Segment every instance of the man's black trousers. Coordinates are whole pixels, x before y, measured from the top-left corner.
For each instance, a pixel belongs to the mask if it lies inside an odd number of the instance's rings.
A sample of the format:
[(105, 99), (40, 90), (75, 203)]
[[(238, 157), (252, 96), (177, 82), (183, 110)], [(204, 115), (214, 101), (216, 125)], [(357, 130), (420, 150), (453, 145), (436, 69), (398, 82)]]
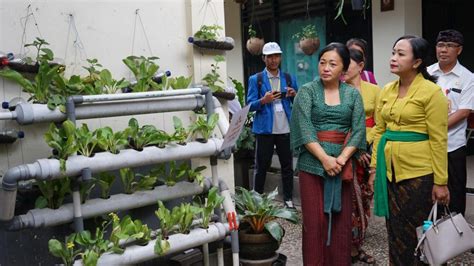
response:
[(263, 193), (265, 184), (266, 174), (271, 164), (274, 148), (276, 145), (276, 150), (280, 161), (281, 169), (284, 199), (285, 201), (292, 200), (293, 184), (293, 159), (290, 147), (290, 134), (270, 134), (268, 135), (260, 134), (256, 136), (256, 149), (254, 183), (254, 190), (260, 193)]

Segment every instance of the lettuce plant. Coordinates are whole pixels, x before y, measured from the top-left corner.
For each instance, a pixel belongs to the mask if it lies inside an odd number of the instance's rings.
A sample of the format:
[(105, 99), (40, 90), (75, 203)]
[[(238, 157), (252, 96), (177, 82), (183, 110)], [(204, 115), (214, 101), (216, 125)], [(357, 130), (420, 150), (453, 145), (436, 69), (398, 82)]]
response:
[(138, 241), (139, 244), (144, 244), (148, 243), (151, 239), (151, 231), (146, 224), (144, 224), (138, 219), (134, 220), (128, 215), (120, 219), (115, 213), (111, 213), (108, 215), (112, 217), (112, 231), (110, 236), (110, 240), (113, 245), (114, 252), (119, 253), (123, 252), (123, 249), (120, 248), (119, 243), (120, 240), (133, 240)]
[(173, 78), (169, 78), (167, 79), (169, 87), (170, 85), (171, 87), (171, 88), (175, 90), (178, 89), (184, 89), (188, 88), (192, 81), (192, 76), (188, 77), (182, 76), (178, 76), (180, 77)]
[(71, 181), (69, 177), (65, 177), (65, 178), (50, 180), (41, 181), (37, 181), (36, 185), (37, 185), (42, 195), (37, 198), (35, 202), (35, 208), (46, 208), (55, 209), (59, 208), (62, 204), (66, 195), (70, 193)]
[(210, 219), (212, 214), (213, 214), (215, 208), (219, 206), (224, 200), (224, 197), (223, 197), (218, 194), (218, 190), (217, 187), (213, 187), (208, 191), (207, 200), (203, 199), (199, 197), (195, 197), (195, 201), (197, 201), (198, 206), (197, 211), (199, 212), (202, 219), (202, 224), (203, 228), (207, 229), (209, 226)]
[(201, 186), (203, 186), (205, 177), (204, 176), (201, 172), (207, 168), (206, 166), (200, 166), (193, 169), (188, 169), (187, 173), (188, 181), (192, 182), (197, 181), (197, 183)]
[(124, 63), (131, 71), (134, 75), (137, 83), (133, 85), (132, 88), (134, 92), (143, 92), (153, 90), (161, 90), (164, 85), (156, 83), (153, 79), (154, 75), (158, 71), (159, 67), (154, 61), (160, 58), (156, 57), (149, 57), (147, 58), (143, 56), (138, 57), (136, 56), (129, 56), (121, 61), (125, 62)]
[(50, 147), (54, 149), (53, 158), (59, 159), (60, 163), (60, 167), (61, 171), (66, 171), (66, 161), (69, 156), (75, 154), (78, 148), (76, 141), (76, 128), (74, 124), (70, 121), (66, 119), (59, 128), (53, 123), (50, 124), (49, 130), (45, 133), (44, 138), (46, 142)]
[(195, 208), (189, 203), (181, 203), (181, 205), (173, 208), (173, 212), (177, 211), (176, 212), (176, 217), (178, 217), (177, 226), (177, 232), (185, 234), (189, 233), (192, 223), (198, 210)]
[(195, 136), (199, 135), (203, 138), (203, 142), (207, 142), (210, 137), (212, 134), (214, 129), (218, 122), (219, 117), (217, 113), (213, 113), (209, 118), (210, 119), (207, 119), (202, 116), (198, 116), (198, 117), (194, 124), (193, 124), (189, 127), (189, 131), (191, 136)]
[(183, 178), (187, 172), (189, 168), (188, 164), (183, 163), (178, 166), (175, 161), (171, 161), (170, 163), (169, 161), (169, 170), (168, 174), (165, 174), (164, 177), (159, 178), (159, 180), (163, 182), (168, 186), (173, 186)]
[(114, 154), (118, 154), (120, 149), (125, 145), (127, 144), (127, 140), (124, 133), (120, 131), (114, 133), (112, 129), (112, 128), (108, 127), (101, 128), (97, 130), (96, 131), (97, 138), (98, 142), (98, 146), (102, 149), (106, 151), (108, 151)]
[(164, 146), (169, 141), (169, 137), (167, 133), (161, 130), (156, 129), (153, 125), (145, 125), (140, 128), (138, 122), (134, 117), (129, 120), (129, 125), (127, 129), (125, 129), (124, 134), (128, 136), (129, 146), (137, 150), (143, 150), (144, 147), (154, 145)]
[(122, 183), (124, 190), (125, 193), (127, 194), (131, 194), (134, 192), (133, 189), (133, 184), (135, 180), (135, 176), (134, 171), (130, 168), (123, 168), (119, 170)]
[(99, 74), (99, 79), (94, 82), (94, 86), (98, 88), (100, 88), (101, 93), (112, 94), (114, 94), (120, 91), (124, 88), (130, 85), (130, 83), (123, 78), (119, 80), (114, 80), (110, 71), (106, 69), (103, 69)]
[(75, 131), (76, 144), (77, 144), (78, 153), (87, 157), (91, 157), (96, 146), (98, 142), (95, 132), (89, 130), (88, 125), (83, 123), (82, 126)]
[(116, 177), (116, 176), (108, 172), (103, 172), (98, 174), (97, 178), (95, 178), (95, 181), (99, 186), (101, 190), (101, 198), (106, 199), (110, 197), (110, 190), (114, 181), (115, 181)]
[(185, 127), (183, 125), (182, 120), (175, 116), (173, 116), (173, 123), (175, 131), (171, 137), (171, 141), (175, 141), (179, 144), (181, 145), (185, 145), (189, 134)]

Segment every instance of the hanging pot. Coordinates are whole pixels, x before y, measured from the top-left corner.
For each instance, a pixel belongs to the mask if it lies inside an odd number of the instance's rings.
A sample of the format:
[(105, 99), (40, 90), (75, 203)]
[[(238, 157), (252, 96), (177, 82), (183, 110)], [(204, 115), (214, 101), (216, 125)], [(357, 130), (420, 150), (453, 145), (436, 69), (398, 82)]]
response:
[(360, 11), (364, 9), (364, 4), (365, 0), (351, 0), (352, 8), (352, 10), (356, 11)]
[(259, 55), (262, 53), (262, 49), (264, 45), (264, 40), (261, 38), (251, 37), (253, 38), (248, 39), (247, 44), (246, 42), (246, 47), (250, 54), (255, 55)]
[(308, 39), (304, 38), (299, 41), (299, 46), (303, 52), (307, 55), (311, 55), (318, 49), (320, 45), (320, 41), (319, 38), (312, 38)]

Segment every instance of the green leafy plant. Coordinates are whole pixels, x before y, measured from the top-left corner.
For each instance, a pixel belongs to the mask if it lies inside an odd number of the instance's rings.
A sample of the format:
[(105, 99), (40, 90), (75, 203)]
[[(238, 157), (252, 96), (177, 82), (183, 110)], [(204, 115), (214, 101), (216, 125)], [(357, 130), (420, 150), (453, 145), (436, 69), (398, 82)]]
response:
[(125, 193), (127, 194), (131, 194), (134, 192), (133, 189), (133, 183), (135, 180), (135, 176), (134, 171), (130, 168), (123, 168), (119, 170), (122, 183), (124, 190)]
[(160, 90), (163, 88), (163, 84), (159, 84), (153, 81), (154, 74), (158, 71), (159, 67), (154, 61), (160, 58), (156, 57), (149, 57), (139, 56), (141, 57), (134, 56), (130, 56), (122, 60), (125, 64), (131, 71), (135, 75), (136, 83), (132, 86), (133, 92), (143, 92), (151, 90)]
[(95, 186), (95, 182), (92, 180), (88, 182), (80, 182), (80, 186), (79, 191), (80, 193), (81, 203), (85, 203), (86, 200), (89, 199), (90, 194)]
[(240, 135), (236, 142), (236, 151), (243, 150), (253, 150), (255, 146), (255, 137), (253, 133), (252, 134), (251, 126), (253, 117), (252, 114), (248, 114), (247, 118), (244, 124), (244, 126)]
[(180, 77), (173, 78), (169, 78), (167, 79), (169, 87), (170, 85), (172, 89), (185, 89), (189, 87), (192, 81), (192, 76), (188, 77), (182, 76), (178, 76)]
[(181, 205), (173, 208), (173, 212), (177, 211), (176, 212), (176, 217), (178, 217), (177, 224), (177, 232), (185, 234), (189, 233), (192, 223), (197, 212), (196, 208), (192, 208), (194, 207), (189, 203), (181, 203)]
[(30, 94), (30, 98), (27, 100), (35, 103), (46, 104), (52, 95), (51, 91), (53, 86), (53, 81), (57, 78), (60, 66), (58, 65), (51, 66), (46, 59), (40, 59), (38, 72), (35, 77), (33, 82), (29, 80), (17, 71), (6, 68), (0, 70), (0, 77), (10, 80), (17, 83), (22, 87), (24, 91)]
[(213, 132), (215, 127), (218, 123), (219, 117), (217, 113), (214, 113), (207, 119), (202, 116), (198, 116), (198, 117), (194, 124), (190, 125), (189, 130), (191, 136), (195, 136), (199, 135), (203, 138), (202, 139), (203, 142), (207, 142)]
[(225, 86), (223, 81), (220, 79), (220, 75), (218, 72), (219, 68), (218, 64), (225, 61), (225, 58), (221, 55), (215, 55), (214, 58), (215, 63), (211, 65), (211, 72), (205, 75), (202, 79), (206, 84), (212, 91), (213, 92), (223, 92), (224, 90), (223, 86)]
[(189, 167), (186, 163), (182, 163), (178, 166), (175, 161), (171, 161), (170, 163), (169, 161), (169, 172), (159, 179), (163, 182), (168, 186), (174, 186), (177, 182), (181, 181), (187, 172), (189, 168)]
[(130, 83), (123, 78), (119, 80), (114, 80), (110, 71), (106, 69), (104, 69), (100, 71), (98, 80), (95, 81), (94, 86), (98, 88), (99, 88), (102, 93), (110, 94), (114, 94), (121, 91), (124, 88), (130, 85)]
[(106, 199), (110, 197), (110, 190), (116, 178), (116, 176), (110, 173), (106, 172), (103, 172), (98, 174), (97, 178), (95, 178), (96, 183), (98, 184), (101, 190), (101, 198)]
[(81, 254), (83, 263), (85, 265), (97, 265), (98, 258), (104, 253), (109, 251), (113, 251), (112, 247), (113, 247), (112, 243), (107, 239), (104, 238), (105, 230), (111, 222), (109, 221), (104, 221), (101, 226), (96, 228), (95, 234), (96, 235), (92, 236), (91, 232), (87, 230), (77, 233), (75, 238), (75, 242), (80, 245), (81, 245), (84, 250)]
[(201, 27), (194, 35), (195, 38), (208, 41), (216, 41), (219, 36), (218, 30), (223, 30), (223, 28), (221, 26), (217, 25), (202, 25)]
[[(344, 24), (347, 25), (347, 22), (344, 16), (343, 11), (345, 0), (338, 0), (336, 7), (337, 12), (335, 18), (334, 16), (334, 20), (336, 20), (339, 18), (341, 18)], [(366, 9), (367, 11), (370, 7), (370, 5), (371, 1), (364, 0), (363, 8), (362, 9), (362, 13), (365, 20), (366, 17)]]
[(143, 150), (144, 147), (153, 145), (157, 145), (163, 147), (169, 142), (170, 136), (165, 132), (161, 130), (156, 129), (153, 125), (145, 125), (140, 128), (138, 122), (135, 118), (129, 119), (129, 124), (128, 128), (123, 132), (128, 138), (129, 146), (137, 150)]
[(246, 105), (245, 100), (245, 89), (242, 83), (236, 79), (230, 77), (231, 80), (234, 85), (234, 86), (236, 90), (236, 94), (239, 102), (242, 107)]
[(111, 127), (105, 127), (96, 130), (96, 134), (98, 142), (98, 146), (102, 149), (106, 151), (108, 151), (114, 154), (118, 154), (120, 149), (125, 145), (127, 144), (127, 139), (124, 133), (120, 131), (114, 133)]
[(138, 180), (133, 184), (132, 185), (134, 191), (147, 190), (152, 190), (155, 186), (156, 183), (159, 177), (152, 172), (151, 172), (145, 175), (141, 174), (137, 174)]
[(156, 239), (154, 249), (154, 253), (161, 256), (165, 254), (170, 248), (170, 244), (169, 241), (165, 239), (162, 235), (163, 234), (158, 234)]
[(83, 123), (81, 127), (77, 129), (76, 128), (75, 134), (77, 149), (78, 153), (87, 157), (91, 157), (98, 142), (96, 137), (95, 132), (89, 130), (88, 125)]
[(223, 197), (219, 195), (217, 187), (212, 187), (209, 191), (207, 196), (207, 200), (197, 197), (194, 199), (196, 200), (199, 207), (197, 210), (198, 210), (202, 219), (202, 224), (203, 228), (208, 229), (210, 220), (215, 208), (216, 208), (224, 201), (224, 197)]
[(139, 219), (133, 220), (130, 216), (126, 216), (121, 219), (114, 213), (111, 213), (108, 215), (112, 217), (112, 231), (110, 237), (110, 241), (112, 242), (113, 246), (115, 252), (120, 253), (124, 250), (120, 248), (119, 241), (122, 240), (130, 240), (135, 241), (139, 244), (144, 244), (148, 243), (151, 239), (151, 231), (146, 224), (143, 224)]
[(64, 265), (69, 266), (73, 265), (74, 262), (76, 257), (79, 256), (81, 251), (78, 249), (74, 247), (76, 247), (74, 243), (76, 234), (72, 234), (66, 238), (65, 243), (63, 243), (54, 238), (49, 240), (48, 243), (48, 248), (50, 253), (54, 256), (62, 259)]
[(50, 180), (43, 181), (39, 181), (36, 183), (42, 195), (37, 198), (35, 202), (35, 208), (43, 208), (58, 209), (62, 204), (66, 195), (71, 192), (70, 186), (71, 188), (71, 181), (69, 177), (65, 177), (65, 178)]
[(82, 67), (87, 71), (89, 75), (84, 78), (83, 81), (84, 83), (93, 84), (94, 84), (95, 81), (99, 80), (100, 76), (100, 72), (101, 72), (99, 68), (100, 68), (104, 67), (99, 63), (98, 64), (98, 60), (94, 58), (95, 59), (87, 59), (87, 61), (89, 65), (85, 67)]
[(46, 142), (50, 147), (54, 149), (53, 158), (59, 159), (60, 163), (60, 167), (61, 171), (66, 171), (66, 161), (69, 156), (75, 154), (78, 148), (75, 136), (76, 128), (74, 124), (70, 121), (66, 119), (59, 128), (53, 123), (50, 124), (49, 130), (45, 133), (44, 138)]
[(276, 240), (280, 243), (285, 233), (283, 227), (274, 219), (279, 218), (287, 220), (293, 223), (297, 223), (299, 219), (296, 211), (279, 206), (275, 203), (274, 199), (278, 192), (277, 187), (273, 192), (261, 194), (255, 191), (249, 191), (242, 187), (236, 187), (237, 192), (234, 197), (237, 211), (240, 216), (240, 221), (250, 226), (250, 233), (259, 234), (265, 231), (271, 235)]
[(189, 134), (185, 127), (183, 125), (182, 120), (175, 116), (173, 116), (173, 123), (175, 131), (171, 137), (171, 140), (176, 142), (181, 145), (185, 145)]
[(248, 30), (248, 36), (249, 38), (253, 38), (257, 37), (256, 32), (253, 28), (253, 25), (249, 25)]
[(33, 43), (26, 44), (23, 46), (27, 47), (31, 47), (31, 46), (35, 47), (37, 51), (36, 58), (36, 62), (38, 62), (42, 60), (46, 60), (50, 61), (53, 60), (54, 56), (53, 51), (48, 48), (44, 48), (42, 47), (50, 44), (43, 39), (38, 37), (36, 37), (36, 38), (33, 42)]
[(207, 168), (206, 166), (200, 166), (193, 169), (189, 169), (187, 172), (188, 181), (192, 182), (196, 181), (200, 186), (203, 186), (205, 177), (204, 176), (201, 172)]
[(160, 223), (160, 228), (163, 239), (168, 239), (169, 235), (172, 234), (175, 229), (174, 227), (178, 222), (179, 219), (177, 211), (171, 211), (165, 207), (162, 201), (158, 201), (158, 210), (155, 211), (155, 214), (158, 219)]
[(318, 36), (316, 28), (316, 26), (312, 24), (308, 24), (301, 29), (301, 31), (293, 35), (293, 39), (299, 40), (304, 39), (310, 39), (317, 38)]

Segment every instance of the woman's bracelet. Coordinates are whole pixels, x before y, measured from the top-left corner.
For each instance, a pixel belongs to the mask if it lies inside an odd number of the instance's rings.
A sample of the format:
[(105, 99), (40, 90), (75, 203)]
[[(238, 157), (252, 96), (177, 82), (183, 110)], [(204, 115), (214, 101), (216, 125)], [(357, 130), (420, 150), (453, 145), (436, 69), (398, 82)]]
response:
[(376, 172), (376, 170), (375, 169), (371, 169), (367, 172), (370, 174), (372, 174)]

